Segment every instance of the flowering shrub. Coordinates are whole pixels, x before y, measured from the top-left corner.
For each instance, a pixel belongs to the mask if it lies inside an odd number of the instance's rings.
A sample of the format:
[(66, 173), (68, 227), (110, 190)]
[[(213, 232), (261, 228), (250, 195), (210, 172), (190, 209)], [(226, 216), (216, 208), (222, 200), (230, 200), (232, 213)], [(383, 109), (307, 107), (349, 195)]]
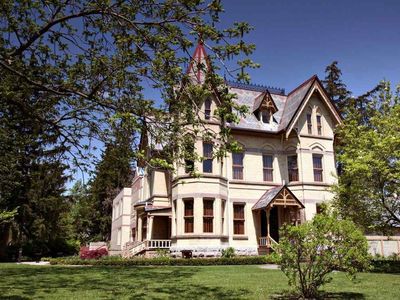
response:
[(81, 259), (98, 259), (104, 256), (106, 256), (108, 255), (108, 251), (106, 248), (102, 248), (93, 250), (89, 250), (89, 248), (87, 247), (82, 247), (80, 250), (80, 251), (79, 255)]

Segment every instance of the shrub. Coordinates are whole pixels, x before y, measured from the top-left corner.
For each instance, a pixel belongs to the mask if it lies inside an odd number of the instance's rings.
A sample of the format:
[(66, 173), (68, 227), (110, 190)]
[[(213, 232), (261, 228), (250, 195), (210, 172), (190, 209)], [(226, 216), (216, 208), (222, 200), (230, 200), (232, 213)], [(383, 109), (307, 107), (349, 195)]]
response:
[(361, 232), (351, 221), (343, 220), (339, 220), (333, 216), (323, 215), (316, 215), (313, 220), (298, 226), (284, 226), (281, 232), (282, 237), (279, 244), (278, 250), (281, 255), (281, 269), (288, 278), (291, 286), (295, 288), (295, 292), (306, 298), (317, 298), (319, 287), (331, 280), (330, 273), (334, 270), (340, 270), (348, 273), (350, 279), (354, 278), (356, 272), (367, 269), (369, 265), (368, 245), (366, 239)]
[(182, 259), (180, 258), (172, 259), (164, 257), (148, 258), (142, 258), (138, 257), (126, 259), (119, 256), (105, 257), (98, 259), (81, 259), (75, 256), (75, 257), (54, 258), (49, 260), (52, 265), (80, 265), (113, 266), (160, 266), (164, 265), (171, 266), (198, 266), (221, 265), (250, 265), (265, 264), (276, 258), (267, 256), (244, 256), (240, 257), (238, 256), (231, 258), (204, 258)]
[(102, 248), (93, 250), (89, 250), (89, 248), (87, 247), (82, 247), (80, 250), (80, 251), (79, 255), (81, 259), (98, 259), (104, 256), (106, 256), (108, 255), (108, 251), (106, 248)]
[(227, 248), (222, 250), (221, 254), (223, 258), (231, 258), (235, 256), (235, 249), (233, 247), (229, 247)]

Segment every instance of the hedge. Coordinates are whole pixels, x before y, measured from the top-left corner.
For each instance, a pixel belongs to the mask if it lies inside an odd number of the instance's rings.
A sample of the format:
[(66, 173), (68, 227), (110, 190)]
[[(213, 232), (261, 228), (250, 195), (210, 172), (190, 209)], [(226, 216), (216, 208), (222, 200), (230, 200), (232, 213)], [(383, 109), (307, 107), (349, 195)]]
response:
[(98, 259), (80, 259), (79, 257), (75, 257), (53, 258), (47, 259), (51, 265), (82, 265), (105, 266), (164, 266), (162, 265), (171, 266), (198, 266), (221, 265), (252, 265), (274, 263), (278, 262), (277, 256), (271, 255), (267, 256), (253, 256), (243, 257), (221, 258), (195, 258), (189, 259), (161, 257), (159, 258), (138, 258), (124, 259), (120, 257), (109, 257)]
[(377, 260), (375, 259), (371, 261), (371, 272), (382, 273), (400, 273), (400, 260), (379, 259)]

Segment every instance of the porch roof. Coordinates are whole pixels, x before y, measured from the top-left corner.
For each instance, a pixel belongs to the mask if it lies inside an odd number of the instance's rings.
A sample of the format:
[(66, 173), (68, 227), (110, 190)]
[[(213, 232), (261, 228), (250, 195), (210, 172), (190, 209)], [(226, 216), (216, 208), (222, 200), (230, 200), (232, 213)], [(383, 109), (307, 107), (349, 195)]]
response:
[(153, 211), (164, 210), (171, 209), (171, 206), (154, 206), (152, 205), (150, 206), (151, 205), (145, 207), (145, 209), (146, 213), (148, 211)]
[(282, 185), (277, 187), (270, 189), (264, 193), (253, 207), (252, 210), (264, 209), (269, 207), (273, 205), (290, 206), (296, 206), (301, 208), (305, 207), (301, 201), (294, 195), (286, 185)]

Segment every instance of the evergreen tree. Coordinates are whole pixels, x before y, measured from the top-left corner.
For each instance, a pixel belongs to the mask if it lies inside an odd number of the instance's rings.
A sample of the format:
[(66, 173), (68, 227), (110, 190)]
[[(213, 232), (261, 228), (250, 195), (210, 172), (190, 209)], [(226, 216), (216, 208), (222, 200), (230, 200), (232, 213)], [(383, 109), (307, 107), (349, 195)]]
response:
[(338, 110), (343, 117), (346, 112), (346, 107), (349, 103), (348, 100), (351, 93), (347, 89), (346, 85), (341, 80), (342, 73), (338, 66), (338, 62), (334, 60), (331, 64), (326, 67), (325, 71), (326, 75), (324, 80), (322, 81), (327, 92), (335, 104)]
[(90, 197), (92, 202), (93, 211), (90, 222), (90, 238), (93, 240), (100, 240), (107, 241), (111, 238), (112, 202), (113, 200), (123, 187), (130, 187), (131, 181), (133, 177), (133, 169), (132, 165), (133, 161), (133, 131), (131, 127), (126, 124), (119, 124), (114, 128), (114, 138), (106, 144), (104, 151), (94, 173), (94, 178), (90, 181), (89, 186)]

